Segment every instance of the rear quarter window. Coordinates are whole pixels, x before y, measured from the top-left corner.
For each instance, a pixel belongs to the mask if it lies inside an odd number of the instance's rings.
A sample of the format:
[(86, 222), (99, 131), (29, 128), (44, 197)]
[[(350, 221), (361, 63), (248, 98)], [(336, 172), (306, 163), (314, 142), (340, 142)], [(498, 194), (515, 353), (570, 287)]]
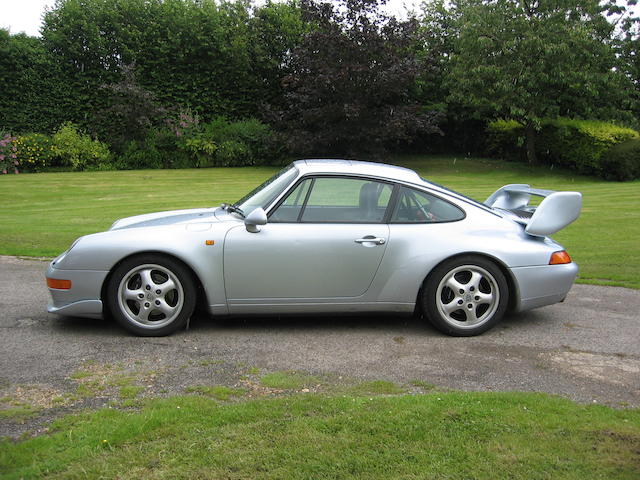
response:
[(400, 189), (398, 200), (391, 218), (391, 223), (437, 223), (458, 221), (464, 218), (465, 214), (463, 210), (449, 202), (438, 197), (422, 191), (402, 186)]

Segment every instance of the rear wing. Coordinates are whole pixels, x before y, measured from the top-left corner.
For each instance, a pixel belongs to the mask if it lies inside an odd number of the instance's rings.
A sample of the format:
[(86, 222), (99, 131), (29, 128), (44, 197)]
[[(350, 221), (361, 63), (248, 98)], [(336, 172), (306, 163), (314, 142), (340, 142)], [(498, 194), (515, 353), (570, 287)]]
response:
[[(513, 219), (525, 226), (525, 232), (534, 236), (545, 236), (553, 234), (564, 228), (577, 219), (580, 213), (582, 204), (582, 195), (578, 192), (557, 192), (550, 190), (535, 189), (526, 184), (511, 184), (502, 187), (491, 195), (484, 203), (489, 207), (508, 211)], [(538, 206), (530, 206), (529, 202), (532, 195), (544, 198)]]

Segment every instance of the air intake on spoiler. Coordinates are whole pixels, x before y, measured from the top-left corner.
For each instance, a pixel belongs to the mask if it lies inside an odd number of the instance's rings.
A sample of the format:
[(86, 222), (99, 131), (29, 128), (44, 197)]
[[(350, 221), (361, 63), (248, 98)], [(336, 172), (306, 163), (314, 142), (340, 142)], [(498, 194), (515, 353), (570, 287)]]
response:
[[(553, 234), (562, 229), (577, 219), (580, 213), (582, 204), (582, 195), (578, 192), (557, 192), (549, 190), (535, 189), (526, 184), (510, 184), (502, 187), (491, 195), (484, 203), (489, 207), (509, 211), (513, 219), (525, 226), (525, 232), (534, 236), (545, 236)], [(532, 195), (545, 198), (537, 207), (528, 205)]]

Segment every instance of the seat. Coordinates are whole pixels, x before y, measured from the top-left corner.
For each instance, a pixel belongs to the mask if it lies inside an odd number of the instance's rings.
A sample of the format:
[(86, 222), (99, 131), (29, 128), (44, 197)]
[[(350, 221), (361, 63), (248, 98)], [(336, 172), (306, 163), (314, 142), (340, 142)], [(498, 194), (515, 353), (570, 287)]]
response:
[(379, 185), (375, 183), (366, 183), (360, 188), (359, 199), (359, 208), (362, 219), (366, 221), (378, 222), (381, 220), (378, 208), (379, 189)]

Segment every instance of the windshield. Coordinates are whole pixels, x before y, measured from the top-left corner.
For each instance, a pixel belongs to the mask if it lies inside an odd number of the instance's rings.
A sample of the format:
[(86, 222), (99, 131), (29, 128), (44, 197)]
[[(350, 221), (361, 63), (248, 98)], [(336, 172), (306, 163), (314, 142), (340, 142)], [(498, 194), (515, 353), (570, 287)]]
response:
[(243, 211), (245, 216), (250, 214), (253, 210), (260, 207), (264, 209), (281, 193), (285, 190), (288, 185), (297, 177), (298, 170), (291, 164), (280, 171), (243, 197), (236, 204)]

